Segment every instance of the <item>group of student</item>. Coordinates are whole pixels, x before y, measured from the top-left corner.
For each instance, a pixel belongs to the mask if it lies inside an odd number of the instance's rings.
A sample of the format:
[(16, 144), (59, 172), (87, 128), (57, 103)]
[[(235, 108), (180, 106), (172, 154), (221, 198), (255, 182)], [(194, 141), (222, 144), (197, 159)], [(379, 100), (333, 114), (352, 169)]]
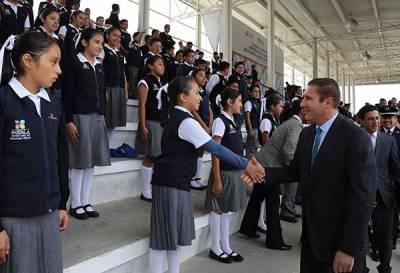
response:
[[(142, 34), (135, 33), (127, 57), (123, 51), (121, 27), (112, 26), (105, 31), (90, 27), (83, 29), (86, 13), (68, 7), (65, 12), (70, 12), (70, 22), (60, 27), (60, 10), (52, 5), (45, 5), (40, 11), (34, 30), (3, 39), (1, 52), (0, 133), (1, 139), (0, 162), (3, 171), (0, 175), (0, 272), (62, 272), (61, 242), (59, 232), (65, 230), (68, 224), (67, 201), (70, 197), (69, 215), (81, 220), (100, 216), (90, 203), (90, 194), (95, 166), (111, 165), (109, 149), (114, 127), (126, 125), (126, 103), (128, 99), (128, 83), (136, 80), (126, 77), (126, 59), (135, 54)], [(220, 61), (217, 72), (211, 75), (206, 61), (195, 57), (196, 53), (189, 47), (174, 54), (171, 36), (164, 39), (170, 47), (164, 48), (168, 57), (162, 57), (162, 40), (153, 36), (146, 45), (149, 51), (145, 54), (141, 51), (143, 66), (138, 67), (136, 91), (139, 102), (139, 131), (134, 148), (145, 155), (140, 173), (142, 189), (141, 199), (152, 202), (150, 246), (150, 272), (162, 272), (163, 255), (168, 255), (169, 272), (179, 272), (179, 251), (181, 246), (190, 245), (195, 236), (190, 189), (206, 190), (205, 207), (211, 212), (210, 225), (212, 240), (210, 257), (224, 263), (241, 262), (243, 257), (229, 246), (229, 221), (232, 214), (241, 210), (246, 205), (245, 186), (240, 178), (243, 169), (257, 183), (265, 175), (264, 170), (254, 159), (248, 160), (244, 156), (241, 128), (244, 120), (248, 122), (248, 115), (243, 113), (242, 103), (259, 99), (260, 88), (250, 76), (246, 77), (243, 62), (235, 63), (232, 75), (228, 78), (231, 68), (228, 62)], [(212, 153), (212, 171), (207, 185), (202, 183), (202, 156), (205, 151)], [(263, 115), (253, 101), (250, 122)], [(113, 15), (118, 13), (113, 4)], [(26, 165), (21, 168), (21, 157)]]

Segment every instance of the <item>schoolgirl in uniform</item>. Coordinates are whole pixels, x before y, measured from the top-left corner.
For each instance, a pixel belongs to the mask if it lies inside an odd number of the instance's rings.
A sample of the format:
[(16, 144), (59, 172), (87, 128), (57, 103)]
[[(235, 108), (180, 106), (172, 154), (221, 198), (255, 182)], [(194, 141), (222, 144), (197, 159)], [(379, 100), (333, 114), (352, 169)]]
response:
[(132, 37), (133, 39), (130, 44), (129, 47), (128, 55), (127, 59), (128, 71), (128, 85), (129, 89), (128, 90), (130, 99), (131, 98), (137, 98), (137, 85), (138, 81), (139, 71), (141, 69), (142, 63), (142, 53), (140, 49), (140, 43), (142, 39), (142, 33), (140, 32), (135, 32)]
[(258, 85), (254, 85), (250, 87), (249, 92), (250, 96), (248, 101), (244, 104), (245, 119), (245, 123), (247, 132), (246, 149), (246, 156), (249, 158), (255, 153), (260, 146), (258, 142), (258, 131), (261, 115), (260, 87)]
[(129, 24), (128, 21), (129, 20), (123, 19), (120, 21), (121, 37), (121, 51), (126, 55), (124, 56), (128, 56), (129, 44), (131, 43), (131, 39), (132, 39), (130, 34), (128, 31)]
[(90, 204), (90, 193), (93, 176), (94, 166), (106, 166), (110, 165), (109, 145), (107, 135), (107, 131), (104, 117), (106, 100), (104, 82), (104, 67), (96, 58), (101, 52), (103, 48), (103, 35), (100, 31), (93, 29), (87, 29), (82, 32), (80, 39), (78, 39), (76, 51), (77, 53), (68, 64), (68, 70), (64, 93), (62, 98), (66, 115), (66, 127), (69, 139), (68, 140), (69, 160), (71, 187), (71, 203), (70, 214), (78, 219), (87, 219), (90, 217), (98, 217), (99, 215)]
[(31, 8), (18, 0), (0, 0), (0, 13), (1, 11), (0, 20), (0, 45), (2, 45), (10, 35), (17, 35), (29, 30), (32, 26), (29, 16), (30, 16)]
[[(237, 212), (243, 209), (246, 205), (246, 191), (245, 186), (240, 179), (241, 172), (232, 167), (231, 165), (220, 161), (217, 157), (212, 156), (212, 169), (210, 174), (205, 203), (206, 208), (210, 212), (210, 227), (212, 246), (209, 253), (209, 257), (224, 263), (230, 263), (233, 261), (240, 262), (244, 259), (240, 255), (231, 249), (229, 239), (229, 232), (230, 212)], [(240, 113), (242, 105), (241, 96), (240, 92), (230, 89), (226, 89), (221, 96), (221, 105), (223, 109), (218, 117), (214, 121), (212, 129), (212, 135), (214, 140), (239, 155), (243, 157), (243, 144), (241, 130), (241, 124), (236, 117)]]
[(77, 37), (85, 23), (85, 19), (86, 15), (83, 11), (77, 10), (72, 13), (71, 18), (71, 22), (68, 24), (61, 27), (59, 31), (59, 37), (64, 41), (65, 45), (65, 57), (69, 59), (75, 56), (75, 46)]
[(268, 142), (272, 135), (274, 131), (280, 124), (280, 115), (283, 110), (283, 100), (279, 97), (275, 95), (272, 95), (266, 98), (266, 113), (263, 113), (260, 124), (259, 128), (259, 134), (258, 136), (260, 144), (263, 146)]
[(115, 127), (122, 127), (126, 126), (127, 115), (126, 110), (126, 104), (128, 100), (128, 92), (125, 73), (125, 58), (123, 54), (120, 50), (121, 40), (121, 31), (119, 28), (111, 27), (106, 33), (107, 42), (104, 46), (104, 58), (103, 62), (106, 92), (106, 113), (105, 117), (108, 130), (109, 143), (112, 145), (112, 135), (113, 137)]
[(161, 142), (162, 130), (161, 123), (164, 119), (158, 103), (157, 95), (160, 89), (164, 85), (162, 82), (162, 77), (164, 73), (164, 62), (161, 56), (155, 55), (146, 59), (146, 66), (147, 74), (138, 84), (139, 116), (139, 131), (141, 133), (136, 136), (135, 147), (138, 153), (146, 155), (145, 156), (140, 172), (140, 176), (142, 188), (142, 193), (140, 198), (145, 201), (151, 201), (152, 196), (150, 183), (153, 171), (153, 167), (155, 160), (161, 153)]
[[(66, 68), (66, 65), (64, 55), (65, 50), (64, 45), (64, 41), (60, 39), (55, 33), (59, 26), (59, 12), (57, 8), (52, 5), (47, 5), (42, 11), (37, 18), (35, 25), (37, 31), (44, 33), (57, 40), (58, 45), (61, 51), (61, 55), (60, 66), (63, 72)], [(62, 94), (64, 75), (60, 74), (56, 82), (49, 88), (50, 92), (59, 99), (61, 99), (61, 92)]]
[(162, 139), (162, 154), (157, 160), (154, 166), (154, 173), (152, 179), (153, 191), (151, 218), (149, 268), (150, 273), (163, 273), (164, 256), (167, 256), (169, 273), (178, 273), (180, 269), (180, 247), (190, 245), (195, 236), (195, 231), (192, 204), (192, 195), (190, 191), (190, 181), (195, 174), (199, 148), (203, 149), (214, 154), (237, 169), (246, 169), (247, 173), (256, 173), (253, 171), (260, 170), (254, 160), (248, 161), (212, 140), (209, 134), (203, 130), (199, 123), (195, 120), (191, 113), (197, 111), (200, 103), (197, 84), (186, 77), (178, 77), (168, 85), (168, 96), (172, 107), (169, 118), (164, 129)]
[(195, 65), (194, 67), (195, 61), (195, 54), (193, 50), (189, 49), (185, 49), (184, 51), (183, 49), (183, 54), (184, 60), (183, 64), (177, 67), (176, 74), (177, 77), (182, 76), (188, 76), (191, 72), (191, 71), (195, 69)]
[(66, 144), (65, 125), (62, 108), (58, 100), (43, 89), (52, 85), (61, 73), (59, 65), (60, 51), (55, 40), (39, 32), (28, 32), (19, 36), (14, 46), (13, 36), (7, 40), (0, 54), (0, 76), (1, 80), (0, 97), (0, 133), (1, 137), (0, 160), (0, 250), (0, 273), (41, 273), (46, 272), (63, 273), (61, 240), (60, 231), (66, 230), (68, 223), (68, 216), (66, 212), (66, 203), (69, 197), (68, 178), (68, 156)]
[[(201, 97), (201, 103), (200, 101), (199, 109), (195, 112), (193, 114), (195, 118), (200, 124), (203, 129), (209, 134), (211, 134), (211, 128), (213, 120), (213, 116), (208, 96), (203, 89), (206, 82), (206, 71), (203, 69), (196, 69), (192, 71), (191, 78), (199, 87), (199, 94)], [(191, 180), (191, 186), (193, 190), (205, 190), (206, 186), (202, 182), (201, 176), (203, 168), (203, 159), (204, 151), (201, 151), (198, 158), (197, 163), (197, 168), (195, 177)]]

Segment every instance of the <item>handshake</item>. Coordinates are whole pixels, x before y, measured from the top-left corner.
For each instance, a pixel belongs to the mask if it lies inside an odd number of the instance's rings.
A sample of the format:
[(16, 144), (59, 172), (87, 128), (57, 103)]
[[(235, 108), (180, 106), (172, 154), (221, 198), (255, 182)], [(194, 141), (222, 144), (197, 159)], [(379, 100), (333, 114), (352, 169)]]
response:
[(263, 180), (266, 175), (264, 167), (254, 158), (256, 157), (252, 157), (248, 162), (248, 164), (246, 168), (241, 176), (241, 179), (247, 184), (259, 183), (263, 181)]

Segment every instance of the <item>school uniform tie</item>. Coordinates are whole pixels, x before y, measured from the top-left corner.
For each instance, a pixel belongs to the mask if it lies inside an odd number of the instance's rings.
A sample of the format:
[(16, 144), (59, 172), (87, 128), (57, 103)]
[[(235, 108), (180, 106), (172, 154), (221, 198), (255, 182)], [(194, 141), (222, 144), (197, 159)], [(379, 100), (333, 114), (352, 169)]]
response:
[(315, 135), (314, 141), (312, 149), (311, 160), (311, 169), (313, 168), (314, 162), (318, 152), (321, 140), (321, 136), (322, 130), (321, 128), (317, 128)]

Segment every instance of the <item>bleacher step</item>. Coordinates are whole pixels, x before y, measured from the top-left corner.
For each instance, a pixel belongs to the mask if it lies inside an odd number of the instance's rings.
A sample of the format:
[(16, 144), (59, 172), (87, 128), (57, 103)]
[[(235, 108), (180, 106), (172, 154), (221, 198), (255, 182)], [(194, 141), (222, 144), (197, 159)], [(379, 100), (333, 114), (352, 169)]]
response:
[[(149, 227), (151, 204), (140, 200), (137, 198), (128, 198), (123, 200), (102, 204), (96, 207), (101, 214), (100, 218), (82, 221), (71, 219), (69, 230), (63, 234), (64, 273), (102, 273), (100, 272), (118, 273), (147, 272), (147, 262), (149, 238)], [(208, 213), (204, 208), (204, 204), (205, 192), (198, 192), (192, 191), (195, 220), (196, 236), (192, 246), (184, 248), (182, 252), (182, 262), (196, 255), (210, 246), (210, 238), (208, 224)], [(233, 215), (231, 222), (231, 232), (235, 232), (239, 227), (242, 214)]]

